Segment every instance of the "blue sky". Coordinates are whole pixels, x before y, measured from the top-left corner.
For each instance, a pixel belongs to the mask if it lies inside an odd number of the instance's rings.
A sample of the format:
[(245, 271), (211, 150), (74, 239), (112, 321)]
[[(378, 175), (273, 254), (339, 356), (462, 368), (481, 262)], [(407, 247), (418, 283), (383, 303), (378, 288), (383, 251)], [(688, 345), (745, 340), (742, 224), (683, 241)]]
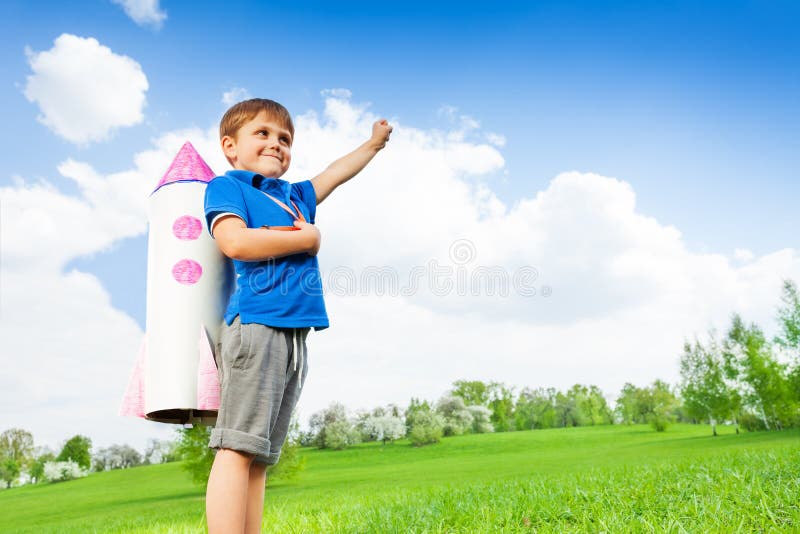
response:
[[(800, 149), (800, 42), (797, 31), (800, 9), (795, 2), (539, 2), (485, 6), (460, 2), (383, 4), (276, 3), (256, 2), (197, 3), (163, 2), (168, 18), (159, 30), (134, 25), (118, 5), (103, 1), (74, 3), (4, 1), (0, 26), (6, 41), (0, 52), (6, 76), (0, 95), (8, 127), (3, 130), (0, 183), (8, 183), (13, 175), (48, 178), (68, 190), (73, 185), (58, 177), (54, 167), (66, 157), (90, 160), (101, 173), (120, 170), (121, 160), (146, 147), (160, 132), (192, 125), (208, 127), (225, 111), (219, 95), (237, 86), (283, 102), (294, 114), (321, 107), (320, 89), (346, 86), (358, 100), (370, 101), (374, 111), (424, 129), (442, 126), (441, 106), (451, 106), (479, 121), (484, 129), (505, 135), (506, 172), (493, 183), (494, 191), (507, 203), (533, 195), (561, 170), (591, 171), (629, 181), (636, 190), (639, 210), (680, 229), (692, 249), (730, 254), (737, 247), (761, 253), (797, 244)], [(63, 32), (96, 39), (118, 53), (139, 61), (149, 80), (145, 123), (119, 131), (111, 141), (80, 148), (55, 136), (35, 120), (39, 110), (21, 94), (29, 70), (23, 49), (44, 50)], [(145, 303), (124, 291), (135, 272), (112, 275), (102, 258), (78, 262), (121, 290), (111, 294), (141, 320)], [(138, 255), (145, 245), (143, 237), (114, 251)]]
[[(2, 181), (12, 175), (53, 177), (55, 164), (67, 156), (91, 159), (100, 171), (116, 170), (119, 158), (143, 147), (161, 131), (193, 124), (206, 127), (221, 115), (220, 93), (237, 85), (284, 102), (295, 114), (320, 107), (320, 89), (345, 86), (380, 113), (419, 127), (435, 127), (441, 119), (435, 111), (448, 104), (480, 121), (482, 128), (505, 135), (506, 178), (495, 189), (507, 201), (536, 192), (559, 171), (574, 169), (618, 177), (634, 184), (642, 210), (682, 230), (688, 243), (700, 249), (728, 251), (740, 246), (761, 253), (790, 244), (799, 221), (792, 199), (797, 198), (800, 145), (800, 39), (796, 30), (800, 12), (797, 2), (542, 2), (495, 4), (453, 2), (376, 4), (233, 2), (162, 2), (168, 17), (159, 31), (135, 25), (117, 5), (104, 1), (72, 3), (8, 1), (2, 7), (3, 115), (10, 124), (3, 130)], [(21, 95), (28, 69), (23, 49), (46, 50), (62, 32), (95, 37), (103, 44), (140, 62), (149, 79), (145, 124), (119, 131), (113, 141), (79, 149), (55, 137), (33, 120), (39, 111)]]
[[(0, 131), (0, 186), (15, 194), (43, 178), (64, 194), (79, 197), (80, 188), (57, 169), (67, 159), (85, 162), (103, 176), (132, 168), (135, 155), (153, 149), (156, 138), (179, 129), (214, 127), (225, 109), (221, 95), (236, 88), (283, 103), (296, 117), (312, 110), (321, 116), (327, 110), (326, 89), (348, 88), (354, 108), (369, 102), (369, 111), (402, 126), (427, 133), (457, 129), (462, 116), (481, 124), (466, 133), (470, 154), (493, 133), (506, 140), (493, 148), (505, 161), (477, 177), (511, 212), (539, 194), (570, 213), (562, 235), (548, 226), (549, 243), (564, 242), (542, 261), (544, 274), (556, 280), (556, 289), (580, 288), (589, 277), (582, 270), (560, 276), (576, 234), (596, 247), (583, 263), (604, 262), (603, 244), (623, 241), (610, 226), (576, 226), (585, 214), (576, 200), (616, 203), (626, 192), (609, 182), (586, 177), (590, 173), (625, 181), (636, 195), (636, 212), (659, 222), (652, 235), (654, 273), (663, 259), (677, 259), (654, 277), (667, 297), (686, 290), (687, 301), (666, 310), (651, 302), (647, 313), (630, 313), (655, 323), (691, 307), (692, 319), (663, 330), (670, 342), (731, 312), (735, 303), (765, 319), (778, 301), (773, 273), (800, 271), (793, 251), (780, 260), (769, 255), (782, 249), (798, 249), (800, 181), (800, 4), (793, 1), (546, 2), (498, 3), (442, 2), (358, 3), (232, 1), (224, 2), (159, 2), (167, 16), (159, 28), (138, 24), (111, 0), (71, 2), (0, 2), (1, 112), (7, 126)], [(32, 69), (25, 51), (48, 52), (62, 33), (96, 40), (119, 56), (127, 56), (140, 65), (148, 84), (143, 121), (116, 130), (108, 140), (76, 145), (36, 120), (41, 108), (23, 94)], [(96, 276), (112, 305), (144, 327), (146, 234), (116, 230), (111, 244), (65, 263), (64, 273), (74, 268)], [(609, 321), (626, 333), (638, 327), (625, 323), (610, 301), (637, 302), (648, 287), (636, 276), (594, 296), (598, 309), (607, 304)], [(2, 239), (5, 283), (14, 278), (15, 254), (27, 254), (7, 220)], [(579, 312), (569, 335), (530, 328), (530, 339), (589, 340), (599, 330), (581, 330)], [(672, 348), (665, 348), (658, 367), (643, 365), (636, 376), (645, 381), (657, 369), (675, 368)], [(689, 254), (658, 255), (674, 248), (661, 229), (675, 226)], [(574, 378), (555, 364), (539, 385), (559, 385)], [(397, 195), (418, 177), (405, 174), (385, 189), (385, 195)], [(624, 219), (626, 237), (648, 224), (628, 213)], [(347, 324), (339, 334), (332, 329), (323, 348), (336, 354)], [(311, 387), (312, 407), (323, 402), (332, 389)], [(464, 214), (441, 197), (442, 210), (455, 221)], [(585, 182), (565, 180), (554, 186), (554, 177), (575, 170)], [(631, 340), (631, 354), (658, 333), (641, 331), (643, 342)], [(640, 260), (652, 252), (634, 239), (630, 245)], [(136, 348), (123, 347), (119, 352), (125, 370)], [(609, 264), (630, 266), (626, 248)], [(732, 263), (721, 267), (705, 254), (721, 254)], [(688, 271), (693, 284), (669, 285)], [(16, 210), (13, 198), (0, 206), (7, 214)], [(452, 329), (478, 330), (465, 319)], [(340, 124), (329, 131), (349, 136), (352, 132)], [(608, 355), (616, 351), (617, 334), (608, 340)], [(610, 372), (604, 385), (615, 385), (620, 374)], [(422, 170), (420, 175), (437, 184), (440, 177)], [(736, 248), (753, 252), (734, 259)], [(73, 284), (53, 274), (54, 284)], [(580, 357), (566, 355), (561, 360), (575, 363)], [(441, 383), (429, 383), (430, 390), (442, 391)], [(577, 307), (565, 299), (561, 311)], [(525, 239), (539, 239), (535, 229)]]

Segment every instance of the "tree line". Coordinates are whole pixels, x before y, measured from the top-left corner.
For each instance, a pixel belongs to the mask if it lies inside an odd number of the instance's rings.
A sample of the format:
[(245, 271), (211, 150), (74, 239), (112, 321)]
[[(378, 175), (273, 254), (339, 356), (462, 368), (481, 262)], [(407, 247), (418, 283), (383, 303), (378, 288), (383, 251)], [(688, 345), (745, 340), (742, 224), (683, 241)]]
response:
[[(553, 388), (523, 388), (519, 392), (503, 383), (459, 379), (439, 400), (431, 401), (412, 397), (405, 409), (392, 404), (350, 414), (344, 405), (336, 402), (311, 416), (306, 431), (294, 420), (279, 465), (270, 467), (272, 477), (291, 477), (303, 468), (303, 459), (297, 452), (302, 445), (339, 450), (364, 441), (390, 443), (406, 437), (411, 445), (420, 446), (438, 442), (443, 436), (609, 424), (649, 424), (657, 431), (664, 431), (674, 422), (710, 424), (711, 434), (717, 435), (717, 424), (730, 424), (748, 431), (768, 431), (800, 427), (800, 298), (795, 282), (785, 279), (777, 312), (779, 334), (770, 340), (756, 323), (747, 323), (735, 313), (723, 336), (711, 329), (705, 341), (686, 339), (680, 359), (680, 382), (673, 386), (659, 379), (644, 387), (626, 383), (611, 406), (598, 386), (577, 384), (564, 391)], [(0, 478), (9, 486), (21, 483), (55, 482), (102, 470), (126, 468), (145, 464), (181, 460), (197, 484), (206, 482), (215, 451), (207, 447), (210, 428), (199, 425), (188, 428), (178, 428), (176, 440), (151, 440), (144, 455), (127, 445), (114, 445), (91, 453), (91, 439), (78, 435), (66, 441), (58, 454), (48, 449), (34, 449), (32, 434), (22, 429), (10, 429), (0, 434)]]
[(563, 392), (554, 388), (524, 388), (518, 393), (504, 383), (460, 380), (453, 383), (451, 390), (435, 402), (413, 398), (405, 411), (394, 405), (358, 412), (351, 418), (343, 405), (336, 403), (310, 417), (310, 428), (298, 437), (301, 444), (325, 448), (340, 449), (362, 441), (392, 441), (403, 437), (418, 446), (438, 441), (440, 437), (467, 433), (498, 432), (609, 424), (649, 424), (657, 431), (663, 431), (673, 422), (708, 423), (715, 437), (718, 423), (731, 423), (738, 431), (777, 430), (800, 427), (800, 300), (796, 283), (785, 279), (777, 312), (779, 332), (771, 341), (756, 323), (747, 323), (737, 314), (732, 315), (730, 325), (722, 338), (712, 329), (706, 342), (686, 340), (680, 360), (680, 383), (673, 386), (659, 379), (644, 388), (626, 382), (611, 408), (598, 386), (577, 384)]

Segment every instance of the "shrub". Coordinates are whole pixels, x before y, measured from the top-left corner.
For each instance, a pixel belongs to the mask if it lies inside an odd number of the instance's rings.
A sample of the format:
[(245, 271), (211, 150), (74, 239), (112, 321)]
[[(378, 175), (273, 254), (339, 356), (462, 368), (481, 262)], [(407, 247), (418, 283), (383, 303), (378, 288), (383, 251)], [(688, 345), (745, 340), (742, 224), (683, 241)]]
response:
[(766, 430), (766, 426), (763, 419), (754, 414), (750, 412), (745, 412), (740, 415), (739, 421), (739, 425), (747, 431), (761, 431)]
[(662, 432), (666, 430), (669, 425), (671, 421), (666, 415), (650, 414), (648, 417), (651, 427), (658, 432)]

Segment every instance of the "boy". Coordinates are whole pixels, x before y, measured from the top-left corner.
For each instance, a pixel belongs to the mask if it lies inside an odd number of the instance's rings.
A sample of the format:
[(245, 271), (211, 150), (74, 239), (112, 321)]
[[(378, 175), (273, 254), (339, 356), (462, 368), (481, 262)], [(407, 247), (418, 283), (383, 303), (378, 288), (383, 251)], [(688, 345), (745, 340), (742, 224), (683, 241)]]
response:
[(353, 152), (337, 160), (315, 178), (294, 184), (279, 179), (289, 168), (294, 130), (290, 115), (282, 105), (268, 99), (251, 99), (232, 106), (219, 123), (222, 150), (234, 169), (208, 183), (205, 199), (205, 211), (208, 227), (220, 250), (233, 260), (238, 282), (227, 307), (216, 356), (221, 386), (221, 405), (208, 447), (218, 449), (207, 485), (206, 510), (209, 533), (258, 533), (261, 528), (267, 465), (276, 464), (288, 430), (289, 420), (308, 371), (305, 339), (311, 327), (318, 331), (328, 326), (317, 259), (321, 236), (314, 224), (316, 208), (334, 189), (360, 172), (389, 139), (392, 128), (384, 119), (373, 124), (372, 137)]

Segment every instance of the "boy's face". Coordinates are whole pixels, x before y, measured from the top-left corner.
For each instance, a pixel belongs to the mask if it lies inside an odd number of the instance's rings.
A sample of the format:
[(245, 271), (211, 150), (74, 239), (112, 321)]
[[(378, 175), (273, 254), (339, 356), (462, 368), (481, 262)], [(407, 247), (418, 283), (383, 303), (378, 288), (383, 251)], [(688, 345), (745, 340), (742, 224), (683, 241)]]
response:
[(291, 146), (292, 140), (290, 132), (268, 117), (263, 110), (259, 115), (242, 125), (234, 137), (224, 136), (221, 140), (223, 151), (235, 169), (240, 169), (255, 172), (266, 177), (277, 178), (281, 176), (288, 170), (291, 159)]

